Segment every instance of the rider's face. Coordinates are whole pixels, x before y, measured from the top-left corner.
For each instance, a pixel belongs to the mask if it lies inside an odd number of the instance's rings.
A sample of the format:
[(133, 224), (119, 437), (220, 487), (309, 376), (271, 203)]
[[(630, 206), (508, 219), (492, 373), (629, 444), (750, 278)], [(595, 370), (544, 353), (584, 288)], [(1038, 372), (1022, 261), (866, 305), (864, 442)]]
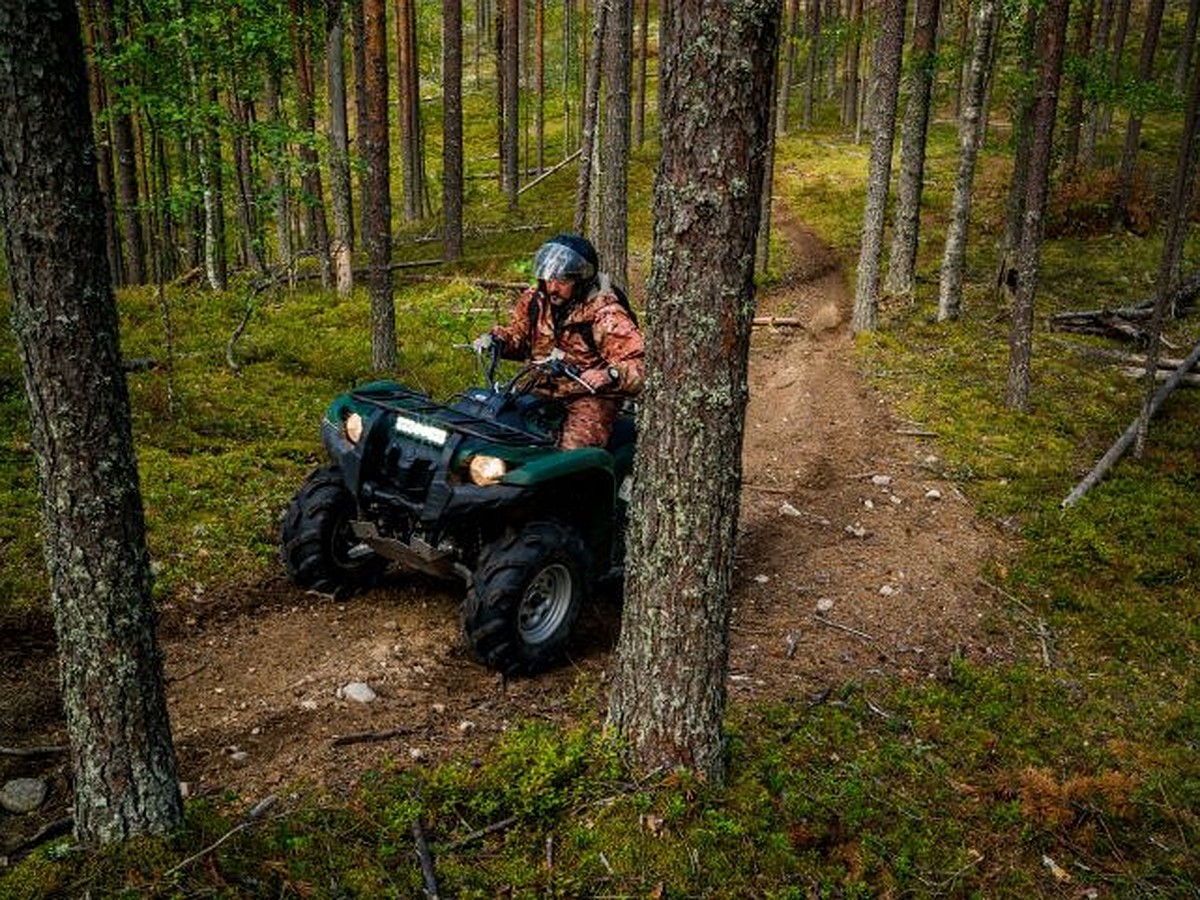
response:
[(570, 280), (546, 279), (546, 291), (551, 300), (551, 304), (558, 305), (571, 299), (574, 289), (574, 282)]

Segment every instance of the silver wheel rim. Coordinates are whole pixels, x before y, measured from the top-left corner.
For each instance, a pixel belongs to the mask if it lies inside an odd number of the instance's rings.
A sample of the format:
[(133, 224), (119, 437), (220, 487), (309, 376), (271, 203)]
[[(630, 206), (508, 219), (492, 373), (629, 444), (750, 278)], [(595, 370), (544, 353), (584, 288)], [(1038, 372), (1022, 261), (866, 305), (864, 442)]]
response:
[(524, 593), (518, 611), (518, 630), (523, 641), (529, 644), (539, 644), (549, 639), (566, 619), (571, 605), (572, 593), (572, 577), (568, 567), (556, 563), (542, 568), (533, 579)]

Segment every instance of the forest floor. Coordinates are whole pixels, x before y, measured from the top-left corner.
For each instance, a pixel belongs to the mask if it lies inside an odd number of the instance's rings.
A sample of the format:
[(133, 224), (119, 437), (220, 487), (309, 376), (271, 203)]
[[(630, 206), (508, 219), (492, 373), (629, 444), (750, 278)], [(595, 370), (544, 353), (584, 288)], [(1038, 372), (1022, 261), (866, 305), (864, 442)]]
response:
[[(806, 700), (849, 682), (866, 683), (877, 677), (922, 679), (941, 675), (955, 654), (979, 660), (1008, 658), (1015, 651), (1007, 634), (989, 629), (998, 600), (981, 578), (981, 566), (1005, 553), (1005, 537), (980, 519), (943, 470), (934, 445), (911, 423), (898, 422), (856, 370), (849, 324), (851, 300), (844, 275), (827, 249), (800, 225), (785, 218), (777, 223), (791, 248), (788, 276), (760, 298), (758, 315), (797, 318), (803, 325), (756, 327), (753, 335), (730, 680), (731, 701)], [(469, 661), (461, 643), (457, 610), (461, 592), (452, 587), (394, 576), (367, 594), (340, 602), (294, 589), (281, 575), (262, 583), (211, 585), (205, 605), (167, 611), (162, 626), (170, 709), (181, 774), (190, 795), (206, 794), (250, 804), (272, 793), (307, 788), (348, 792), (361, 774), (389, 758), (406, 767), (477, 753), (509, 723), (535, 716), (564, 721), (586, 709), (599, 717), (621, 612), (616, 599), (602, 599), (584, 618), (570, 663), (536, 678), (505, 680)], [(44, 626), (0, 632), (0, 746), (65, 744), (56, 693), (52, 634)], [(0, 811), (0, 857), (14, 850), (45, 822), (68, 813), (67, 758), (43, 758), (0, 757), (0, 780), (30, 774), (50, 780), (52, 797), (38, 814), (18, 817)], [(368, 683), (378, 696), (368, 704), (340, 698), (338, 689), (355, 680)]]

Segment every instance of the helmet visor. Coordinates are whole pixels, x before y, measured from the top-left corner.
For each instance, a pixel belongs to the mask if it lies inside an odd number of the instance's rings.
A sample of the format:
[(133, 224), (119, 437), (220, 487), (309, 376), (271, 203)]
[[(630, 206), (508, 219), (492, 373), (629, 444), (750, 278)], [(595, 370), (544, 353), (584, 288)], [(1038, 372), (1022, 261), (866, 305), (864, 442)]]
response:
[(573, 249), (563, 244), (548, 242), (540, 247), (533, 257), (533, 274), (539, 280), (588, 280), (596, 274), (595, 266)]

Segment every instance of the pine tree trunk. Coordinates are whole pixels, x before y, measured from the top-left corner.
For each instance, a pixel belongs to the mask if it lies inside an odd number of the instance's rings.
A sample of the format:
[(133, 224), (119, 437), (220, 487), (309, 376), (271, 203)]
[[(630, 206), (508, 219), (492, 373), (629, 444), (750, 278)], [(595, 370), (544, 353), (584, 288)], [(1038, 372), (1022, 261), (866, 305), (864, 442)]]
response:
[(998, 11), (997, 0), (980, 0), (974, 31), (975, 41), (970, 56), (967, 79), (964, 87), (962, 113), (959, 125), (959, 159), (951, 214), (947, 229), (939, 287), (938, 321), (958, 319), (962, 302), (962, 294), (974, 172), (983, 133), (983, 108), (991, 51), (996, 30)]
[(237, 191), (237, 212), (240, 235), (240, 243), (246, 262), (261, 274), (266, 274), (267, 268), (262, 251), (262, 238), (260, 217), (257, 210), (254, 166), (252, 158), (252, 133), (255, 126), (252, 103), (248, 98), (243, 97), (235, 75), (233, 91), (230, 100), (235, 127), (233, 135), (234, 169)]
[(890, 184), (892, 152), (904, 35), (906, 0), (885, 0), (880, 35), (875, 48), (873, 71), (877, 94), (874, 100), (874, 113), (867, 193), (864, 211), (862, 244), (858, 269), (852, 325), (855, 333), (875, 330), (877, 323), (879, 274), (883, 249), (886, 208)]
[(416, 221), (422, 217), (424, 177), (421, 128), (418, 50), (416, 43), (416, 15), (415, 0), (396, 0), (397, 72), (398, 117), (400, 122), (401, 154), (404, 187), (403, 206), (405, 221)]
[(805, 90), (803, 102), (802, 127), (807, 130), (812, 126), (817, 86), (820, 72), (819, 57), (821, 41), (821, 9), (820, 0), (807, 0), (807, 8), (809, 47), (807, 56), (805, 80)]
[(588, 59), (581, 136), (581, 154), (577, 185), (575, 213), (573, 223), (574, 231), (581, 233), (585, 231), (592, 188), (594, 179), (592, 170), (596, 145), (596, 129), (598, 117), (599, 95), (602, 66), (603, 35), (606, 27), (608, 0), (596, 0), (593, 7), (593, 24), (591, 53)]
[[(279, 264), (290, 273), (294, 264), (294, 249), (292, 239), (289, 164), (290, 155), (284, 140), (277, 138), (267, 145), (270, 164), (269, 182), (271, 194), (274, 199), (277, 253)], [(278, 73), (272, 69), (267, 72), (264, 82), (264, 102), (268, 122), (275, 134), (282, 134), (283, 128), (280, 106), (280, 79)]]
[(630, 138), (632, 43), (632, 4), (626, 0), (617, 0), (609, 9), (604, 38), (604, 80), (605, 94), (602, 142), (601, 219), (596, 243), (603, 269), (609, 273), (618, 285), (627, 285), (628, 173)]
[(1076, 19), (1075, 64), (1070, 80), (1071, 96), (1065, 122), (1063, 149), (1063, 170), (1067, 178), (1073, 177), (1078, 170), (1085, 99), (1087, 62), (1091, 51), (1092, 29), (1094, 14), (1094, 0), (1084, 0), (1083, 6)]
[(545, 170), (545, 18), (544, 0), (535, 0), (535, 43), (536, 47), (535, 84), (536, 101), (535, 114), (536, 167), (538, 176)]
[(638, 441), (626, 594), (609, 714), (640, 768), (691, 768), (716, 786), (725, 776), (725, 746), (722, 729), (726, 703), (731, 605), (750, 329), (754, 306), (753, 266), (765, 148), (772, 123), (766, 115), (780, 11), (778, 1), (681, 0), (663, 5), (664, 40), (661, 46), (663, 150), (655, 187), (654, 265), (648, 292), (647, 354), (651, 373), (639, 408)]
[(646, 86), (648, 66), (647, 55), (648, 57), (649, 0), (638, 0), (637, 4), (639, 13), (637, 64), (635, 79), (635, 89), (633, 135), (633, 144), (640, 148), (644, 140), (646, 101)]
[(368, 258), (368, 279), (371, 313), (372, 366), (377, 373), (395, 370), (397, 360), (394, 299), (392, 295), (391, 256), (391, 214), (388, 115), (388, 55), (386, 20), (386, 0), (363, 0), (364, 13), (365, 87), (367, 110), (363, 150), (368, 186), (363, 198), (363, 238)]
[(1039, 43), (1040, 72), (1034, 127), (1034, 139), (1027, 164), (1028, 171), (1027, 190), (1018, 258), (1018, 282), (1014, 302), (1009, 343), (1010, 351), (1006, 403), (1010, 408), (1026, 410), (1029, 398), (1035, 297), (1046, 201), (1048, 190), (1054, 127), (1062, 70), (1069, 5), (1069, 0), (1049, 0), (1042, 15)]
[[(1129, 221), (1129, 208), (1132, 198), (1136, 162), (1140, 141), (1140, 134), (1143, 117), (1141, 111), (1135, 106), (1128, 121), (1120, 168), (1117, 204), (1114, 211), (1114, 227), (1125, 227)], [(1148, 84), (1153, 79), (1153, 66), (1164, 6), (1164, 0), (1150, 0), (1148, 7), (1137, 78), (1142, 85)]]
[(503, 23), (504, 69), (504, 187), (508, 208), (512, 210), (518, 209), (519, 178), (520, 106), (519, 102), (520, 68), (520, 0), (505, 0)]
[[(1014, 163), (1006, 203), (1005, 227), (1000, 246), (996, 283), (1002, 294), (1010, 295), (1016, 286), (1018, 263), (1017, 258), (1023, 225), (1029, 171), (1028, 166), (1017, 162), (1028, 160), (1032, 150), (1036, 109), (1035, 95), (1030, 88), (1017, 93), (1013, 117), (1016, 124), (1012, 137)], [(1034, 41), (1037, 34), (1039, 8), (1032, 5), (1027, 8), (1020, 37), (1022, 66), (1025, 73), (1030, 74), (1034, 68), (1036, 48)]]
[(939, 18), (939, 0), (917, 0), (914, 30), (909, 65), (910, 70), (908, 94), (903, 128), (893, 234), (885, 287), (888, 292), (897, 295), (909, 295), (914, 291), (920, 230), (920, 210), (923, 191), (927, 132), (936, 62), (936, 41)]
[[(363, 163), (363, 144), (368, 128), (367, 116), (366, 75), (365, 30), (363, 4), (365, 0), (348, 0), (351, 16), (353, 65), (355, 84), (355, 113), (354, 117), (355, 125), (353, 145), (355, 157), (359, 163)], [(360, 164), (353, 167), (357, 170), (358, 194), (361, 199), (358, 209), (358, 218), (359, 234), (363, 234), (363, 207), (368, 187), (368, 177), (366, 164)]]
[[(1090, 55), (1092, 70), (1087, 77), (1091, 79), (1100, 79), (1099, 63), (1106, 59), (1114, 9), (1114, 0), (1100, 0), (1098, 19)], [(1095, 146), (1099, 124), (1101, 105), (1097, 102), (1093, 101), (1086, 106), (1087, 112), (1086, 120), (1081, 129), (1080, 164), (1086, 167), (1092, 166), (1095, 161)]]
[(300, 177), (304, 203), (304, 221), (308, 245), (316, 254), (323, 287), (328, 288), (333, 284), (329, 234), (326, 218), (319, 158), (316, 148), (315, 92), (315, 78), (311, 55), (310, 41), (301, 0), (290, 0), (294, 30), (293, 41), (294, 65), (297, 84), (296, 104), (299, 129), (303, 137), (296, 151), (300, 166)]
[(1198, 22), (1200, 22), (1200, 0), (1189, 0), (1185, 28), (1179, 44), (1173, 81), (1176, 92), (1181, 94), (1186, 90), (1196, 38)]
[(443, 0), (443, 177), (444, 257), (449, 262), (457, 261), (463, 253), (463, 128), (462, 105), (462, 0)]
[(864, 26), (863, 17), (863, 0), (852, 0), (850, 24), (851, 34), (847, 49), (847, 63), (842, 123), (843, 127), (855, 128), (858, 118), (858, 108), (860, 104), (860, 77), (861, 33)]
[(114, 284), (120, 287), (124, 282), (124, 277), (119, 228), (115, 214), (115, 180), (113, 164), (112, 147), (107, 127), (103, 123), (109, 119), (107, 93), (103, 72), (95, 63), (96, 56), (102, 51), (95, 22), (96, 14), (93, 2), (85, 0), (79, 6), (85, 33), (89, 92), (89, 102), (94, 129), (94, 138), (97, 156), (97, 172), (100, 190), (105, 212), (106, 251)]
[(83, 843), (107, 843), (140, 834), (169, 832), (183, 820), (151, 591), (151, 576), (126, 385), (121, 368), (117, 314), (104, 243), (102, 203), (90, 152), (92, 142), (79, 20), (71, 0), (29, 0), (0, 8), (0, 96), (0, 206), (12, 292), (12, 322), (21, 353), (43, 504), (43, 537), (57, 632), (62, 700), (71, 747), (75, 834)]
[(334, 232), (331, 248), (337, 290), (340, 295), (348, 295), (353, 287), (351, 256), (353, 245), (353, 217), (349, 149), (344, 40), (345, 36), (343, 0), (326, 0), (326, 76), (328, 116), (328, 135), (331, 202), (334, 222)]
[[(1132, 0), (1115, 0), (1118, 4), (1117, 13), (1116, 29), (1113, 39), (1113, 46), (1109, 61), (1108, 84), (1112, 87), (1118, 86), (1121, 76), (1124, 47), (1128, 33), (1128, 27), (1132, 4)], [(1111, 102), (1102, 107), (1097, 124), (1097, 132), (1106, 134), (1110, 131), (1113, 108)]]
[(784, 42), (786, 49), (783, 55), (782, 72), (779, 80), (776, 121), (776, 133), (781, 136), (787, 134), (788, 128), (791, 86), (794, 76), (800, 32), (800, 0), (788, 0), (788, 9)]

